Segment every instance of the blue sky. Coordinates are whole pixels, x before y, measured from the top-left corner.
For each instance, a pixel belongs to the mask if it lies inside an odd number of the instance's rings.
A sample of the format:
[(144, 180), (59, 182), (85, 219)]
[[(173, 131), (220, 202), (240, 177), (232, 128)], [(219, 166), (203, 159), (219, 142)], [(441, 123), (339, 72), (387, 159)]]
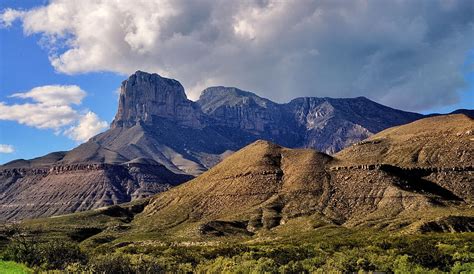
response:
[[(74, 75), (68, 75), (61, 73), (57, 73), (49, 61), (47, 52), (39, 46), (40, 35), (24, 36), (21, 24), (17, 23), (7, 29), (0, 29), (0, 101), (12, 103), (20, 100), (9, 98), (11, 94), (30, 90), (35, 87), (54, 84), (67, 85), (78, 85), (88, 93), (81, 105), (85, 108), (92, 110), (100, 117), (109, 122), (113, 119), (117, 105), (117, 96), (116, 91), (126, 76), (109, 72), (89, 73)], [(60, 134), (56, 134), (54, 129), (40, 129), (20, 124), (15, 121), (0, 120), (0, 144), (13, 145), (14, 153), (0, 153), (0, 164), (19, 158), (28, 159), (40, 156), (55, 151), (69, 150), (81, 143)], [(21, 7), (18, 1), (1, 1), (0, 10), (9, 7), (16, 7), (27, 8), (41, 4), (45, 1), (21, 1)]]
[[(278, 7), (243, 6), (225, 7), (216, 1), (204, 1), (197, 7), (175, 6), (156, 15), (166, 19), (167, 24), (159, 23), (140, 29), (143, 23), (140, 19), (150, 9), (144, 8), (125, 13), (131, 17), (125, 22), (134, 26), (134, 32), (125, 32), (131, 28), (117, 30), (112, 26), (104, 26), (104, 34), (85, 40), (83, 29), (102, 31), (102, 25), (94, 25), (94, 18), (85, 20), (86, 23), (71, 23), (59, 32), (55, 28), (62, 23), (53, 20), (42, 22), (27, 14), (0, 29), (0, 102), (8, 106), (32, 103), (33, 97), (26, 98), (11, 97), (12, 93), (25, 93), (39, 87), (55, 85), (80, 87), (86, 94), (79, 104), (68, 103), (74, 110), (76, 120), (56, 128), (44, 128), (20, 123), (18, 119), (0, 119), (0, 144), (11, 146), (14, 152), (0, 154), (0, 164), (19, 158), (29, 159), (55, 151), (71, 149), (81, 143), (66, 132), (71, 127), (77, 127), (88, 112), (94, 113), (97, 122), (112, 122), (117, 106), (117, 89), (128, 74), (138, 69), (155, 72), (177, 79), (183, 83), (191, 99), (196, 99), (203, 88), (213, 85), (237, 86), (282, 103), (298, 96), (354, 97), (362, 95), (393, 107), (425, 113), (445, 113), (460, 108), (474, 108), (474, 37), (472, 13), (464, 7), (450, 8), (445, 20), (451, 20), (453, 12), (458, 17), (467, 16), (467, 27), (456, 21), (451, 24), (462, 36), (452, 37), (440, 30), (438, 34), (428, 29), (439, 29), (432, 17), (440, 21), (444, 20), (442, 7), (419, 8), (423, 11), (424, 27), (419, 27), (416, 19), (404, 27), (405, 20), (400, 20), (401, 30), (389, 28), (395, 38), (399, 32), (401, 39), (386, 41), (383, 29), (377, 37), (368, 37), (339, 20), (332, 23), (335, 7), (318, 6), (322, 12), (319, 20), (326, 20), (335, 31), (346, 32), (354, 41), (350, 48), (331, 35), (332, 29), (326, 30), (313, 25), (290, 31), (283, 38), (276, 18), (280, 18)], [(39, 6), (52, 8), (49, 1), (25, 1), (1, 0), (0, 13), (8, 9), (25, 12)], [(93, 50), (104, 46), (96, 60), (72, 55), (71, 59), (61, 58), (59, 64), (52, 61), (74, 47), (87, 55), (95, 56)], [(356, 20), (350, 21), (362, 26), (373, 25), (360, 19), (371, 12), (378, 15), (377, 7), (361, 10), (347, 6)], [(297, 20), (305, 16), (305, 12), (316, 7), (294, 7), (295, 12), (288, 12), (286, 23), (301, 27)], [(392, 10), (393, 22), (417, 12), (418, 7), (395, 6)], [(109, 17), (116, 21), (124, 17), (118, 7), (109, 7), (105, 1), (101, 9), (118, 13)], [(67, 5), (72, 1), (59, 0), (55, 1), (69, 9), (80, 19), (82, 8)], [(48, 33), (59, 39), (73, 38), (74, 46), (57, 42)], [(244, 12), (250, 8), (266, 15), (254, 18)], [(406, 35), (424, 43), (406, 42)], [(90, 1), (83, 1), (84, 10), (95, 10), (88, 6)], [(115, 38), (129, 44), (107, 43)], [(147, 1), (137, 1), (136, 6), (148, 5)], [(309, 41), (305, 32), (318, 39)], [(206, 12), (215, 9), (223, 9), (220, 13)], [(110, 16), (111, 12), (105, 12), (99, 16)], [(213, 18), (216, 14), (223, 14), (223, 17)], [(231, 17), (238, 21), (227, 22)], [(368, 45), (366, 41), (377, 38)], [(341, 51), (332, 52), (339, 46)], [(33, 26), (28, 27), (28, 22), (33, 22)], [(455, 75), (446, 78), (452, 71)], [(370, 55), (362, 55), (371, 50)], [(449, 53), (444, 47), (452, 49)], [(267, 30), (263, 35), (261, 29)], [(34, 112), (27, 115), (35, 116)]]

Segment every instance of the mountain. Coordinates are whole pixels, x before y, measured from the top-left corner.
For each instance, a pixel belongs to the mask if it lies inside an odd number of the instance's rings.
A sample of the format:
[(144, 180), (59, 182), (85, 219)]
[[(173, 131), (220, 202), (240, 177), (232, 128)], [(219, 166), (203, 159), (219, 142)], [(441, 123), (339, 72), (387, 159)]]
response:
[(297, 98), (286, 104), (278, 104), (249, 92), (227, 87), (212, 87), (203, 91), (197, 103), (201, 106), (202, 111), (215, 120), (215, 124), (226, 127), (236, 128), (265, 140), (269, 140), (288, 147), (296, 147), (313, 148), (331, 155), (349, 145), (364, 139), (386, 128), (407, 123), (422, 118), (422, 115), (393, 109), (374, 102), (364, 97), (342, 99), (309, 97), (305, 98)]
[(208, 119), (197, 104), (186, 97), (183, 87), (178, 81), (161, 77), (156, 74), (150, 74), (138, 71), (122, 83), (117, 114), (109, 130), (92, 138), (87, 142), (67, 153), (59, 163), (64, 164), (91, 162), (104, 163), (121, 163), (138, 158), (146, 158), (155, 160), (176, 174), (184, 174), (197, 175), (203, 172), (218, 162), (228, 153), (239, 148), (235, 143), (208, 125)]
[[(156, 221), (147, 225), (149, 229), (163, 233), (185, 233), (189, 236), (202, 234), (221, 235), (239, 234), (250, 235), (260, 230), (276, 228), (302, 216), (312, 216), (328, 223), (346, 226), (374, 226), (390, 230), (419, 230), (445, 222), (445, 230), (460, 231), (473, 227), (472, 218), (466, 227), (455, 227), (446, 220), (457, 221), (451, 214), (457, 211), (472, 217), (474, 190), (472, 184), (474, 167), (471, 156), (453, 167), (451, 159), (459, 154), (459, 148), (463, 148), (464, 155), (473, 155), (474, 147), (465, 141), (473, 143), (474, 121), (463, 115), (428, 118), (406, 125), (390, 129), (375, 135), (361, 146), (369, 146), (367, 152), (373, 151), (373, 156), (365, 158), (356, 148), (359, 144), (344, 150), (334, 157), (309, 149), (288, 149), (266, 141), (258, 141), (233, 154), (205, 173), (193, 180), (154, 197), (136, 219), (138, 227), (150, 220)], [(440, 153), (434, 162), (413, 162), (408, 166), (401, 162), (381, 161), (378, 147), (380, 143), (371, 140), (397, 138), (394, 142), (401, 140), (407, 146), (418, 146), (422, 142), (423, 146)], [(400, 159), (411, 158), (411, 150), (403, 149), (394, 152)], [(432, 138), (440, 132), (439, 138)], [(359, 154), (362, 160), (357, 161)]]
[(178, 81), (145, 72), (138, 71), (122, 82), (117, 114), (109, 129), (68, 152), (57, 152), (32, 160), (15, 160), (0, 167), (0, 219), (20, 219), (62, 214), (130, 201), (140, 197), (149, 196), (168, 189), (204, 172), (235, 151), (259, 139), (267, 140), (292, 148), (314, 148), (331, 154), (353, 143), (358, 142), (385, 128), (406, 123), (421, 118), (420, 114), (405, 112), (386, 107), (362, 97), (349, 99), (315, 98), (298, 98), (286, 104), (278, 104), (249, 92), (235, 88), (213, 87), (204, 90), (199, 100), (195, 103), (187, 98), (183, 87)]
[[(81, 218), (90, 218), (93, 224), (104, 218), (113, 218), (111, 226), (121, 228), (115, 231), (102, 223), (98, 224), (97, 231), (91, 242), (98, 242), (103, 239), (113, 239), (109, 246), (136, 245), (142, 244), (184, 241), (183, 245), (202, 242), (212, 244), (220, 238), (223, 243), (236, 240), (255, 244), (264, 241), (283, 241), (290, 239), (306, 240), (305, 235), (319, 230), (342, 233), (386, 231), (390, 235), (404, 235), (416, 232), (457, 232), (472, 231), (474, 224), (472, 174), (474, 168), (469, 160), (453, 167), (450, 157), (440, 157), (434, 163), (420, 161), (408, 164), (388, 161), (392, 158), (382, 159), (395, 147), (388, 147), (387, 154), (379, 155), (378, 142), (354, 145), (333, 156), (310, 149), (290, 149), (260, 139), (231, 155), (211, 169), (194, 179), (148, 199), (134, 204), (81, 213)], [(473, 120), (463, 115), (450, 115), (423, 119), (412, 123), (387, 130), (373, 136), (373, 141), (385, 138), (394, 138), (393, 143), (404, 140), (400, 145), (415, 146), (422, 142), (424, 147), (429, 147), (446, 155), (457, 155), (459, 147), (463, 147), (468, 139), (459, 138), (459, 134), (474, 129)], [(34, 225), (49, 224), (53, 231), (60, 230), (70, 232), (83, 224), (75, 224), (73, 228), (65, 226), (75, 215), (33, 221)], [(360, 151), (354, 148), (360, 146), (369, 146), (366, 152), (373, 151), (372, 160), (362, 157), (357, 161)], [(393, 150), (400, 159), (411, 158), (411, 151), (407, 149)], [(474, 146), (466, 146), (466, 154), (474, 153)], [(439, 138), (433, 138), (438, 132), (442, 133)], [(445, 142), (438, 139), (450, 140)]]
[(469, 117), (474, 118), (474, 110), (472, 109), (459, 109), (457, 110), (456, 110), (450, 113), (451, 114), (464, 114)]
[(463, 114), (472, 118), (474, 118), (474, 109), (458, 109), (446, 114), (433, 113), (431, 114), (425, 115), (425, 117), (442, 116), (442, 115), (457, 114)]

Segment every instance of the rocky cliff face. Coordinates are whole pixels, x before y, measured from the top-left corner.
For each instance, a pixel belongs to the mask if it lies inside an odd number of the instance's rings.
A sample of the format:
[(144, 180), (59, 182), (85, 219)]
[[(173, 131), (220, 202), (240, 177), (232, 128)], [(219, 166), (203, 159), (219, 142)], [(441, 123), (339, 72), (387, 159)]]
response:
[(157, 74), (150, 74), (139, 71), (129, 77), (129, 79), (122, 82), (118, 110), (115, 118), (111, 126), (112, 128), (121, 127), (132, 127), (139, 123), (151, 124), (158, 118), (166, 118), (186, 126), (199, 128), (203, 126), (201, 125), (202, 114), (199, 107), (193, 102), (187, 99), (184, 89), (178, 81), (161, 77)]
[(302, 136), (290, 114), (283, 109), (281, 105), (260, 97), (250, 92), (240, 90), (236, 88), (222, 87), (210, 87), (203, 91), (197, 103), (199, 104), (203, 112), (208, 115), (212, 121), (212, 125), (228, 128), (232, 132), (240, 131), (242, 133), (253, 136), (247, 141), (239, 144), (240, 147), (244, 146), (254, 140), (259, 139), (264, 139), (274, 141), (280, 144), (294, 147), (299, 146), (299, 142)]

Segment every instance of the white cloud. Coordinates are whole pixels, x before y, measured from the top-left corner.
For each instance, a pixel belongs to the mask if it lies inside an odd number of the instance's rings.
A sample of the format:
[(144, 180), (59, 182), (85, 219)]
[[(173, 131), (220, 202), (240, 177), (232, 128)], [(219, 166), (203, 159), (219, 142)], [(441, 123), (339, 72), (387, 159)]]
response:
[(84, 142), (90, 138), (94, 136), (108, 128), (108, 123), (105, 121), (101, 121), (99, 117), (94, 113), (90, 111), (80, 118), (78, 125), (74, 126), (69, 129), (65, 131), (65, 134), (72, 139), (77, 141)]
[(2, 153), (9, 154), (14, 152), (15, 150), (13, 146), (12, 145), (4, 144), (0, 144), (0, 153)]
[[(84, 141), (103, 130), (107, 127), (107, 122), (100, 120), (96, 114), (90, 111), (83, 115), (84, 110), (78, 110), (71, 105), (80, 105), (86, 93), (77, 86), (69, 86), (49, 85), (34, 88), (27, 92), (14, 94), (10, 97), (25, 99), (31, 99), (35, 102), (9, 104), (0, 101), (0, 120), (4, 120), (15, 121), (22, 124), (40, 129), (52, 129), (57, 133), (61, 133), (77, 141)], [(71, 127), (68, 129), (64, 128)]]
[(255, 30), (247, 21), (243, 20), (239, 20), (233, 25), (234, 31), (235, 33), (244, 37), (252, 40), (255, 39), (256, 32)]
[(5, 10), (0, 19), (3, 25), (10, 25), (16, 18), (23, 22), (24, 32), (28, 34), (44, 34), (43, 40), (49, 42), (51, 64), (60, 72), (70, 74), (98, 71), (110, 71), (128, 74), (140, 69), (176, 78), (182, 82), (194, 100), (198, 97), (203, 84), (235, 86), (254, 91), (278, 101), (285, 101), (298, 96), (322, 96), (343, 97), (364, 95), (395, 107), (417, 110), (454, 103), (459, 100), (457, 91), (465, 87), (463, 66), (466, 62), (467, 54), (474, 46), (474, 6), (471, 1), (422, 1), (285, 1), (273, 0), (237, 1), (137, 0), (133, 1), (83, 0), (79, 1), (52, 0), (46, 5), (26, 11)]
[(30, 98), (37, 102), (47, 105), (56, 105), (60, 106), (63, 105), (76, 104), (80, 104), (82, 100), (85, 96), (86, 92), (79, 87), (75, 85), (63, 86), (65, 85), (48, 85), (34, 88), (28, 92), (24, 93), (15, 93), (9, 97)]
[(57, 106), (53, 106), (42, 104), (32, 104), (28, 103), (24, 104), (16, 104), (8, 105), (4, 102), (0, 102), (0, 120), (5, 120), (16, 121), (23, 124), (41, 129), (58, 129), (63, 126), (71, 124), (77, 119), (78, 115), (76, 111), (67, 105)]
[(7, 7), (0, 15), (0, 27), (7, 27), (11, 26), (14, 21), (22, 17), (24, 13), (24, 12), (8, 8)]

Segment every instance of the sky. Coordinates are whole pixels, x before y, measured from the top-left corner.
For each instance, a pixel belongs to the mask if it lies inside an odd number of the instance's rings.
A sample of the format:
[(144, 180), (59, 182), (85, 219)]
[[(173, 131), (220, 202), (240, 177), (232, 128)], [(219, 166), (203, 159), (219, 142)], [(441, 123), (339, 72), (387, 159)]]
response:
[(0, 164), (19, 158), (29, 159), (52, 152), (71, 149), (98, 133), (107, 129), (115, 114), (119, 84), (137, 69), (180, 80), (190, 99), (196, 100), (203, 89), (213, 85), (235, 86), (281, 103), (303, 96), (332, 97), (352, 97), (363, 96), (391, 107), (423, 113), (446, 113), (459, 108), (474, 108), (474, 1), (470, 0), (410, 0), (292, 1), (252, 0), (232, 1), (208, 0), (197, 1), (181, 0), (21, 0), (0, 0)]

